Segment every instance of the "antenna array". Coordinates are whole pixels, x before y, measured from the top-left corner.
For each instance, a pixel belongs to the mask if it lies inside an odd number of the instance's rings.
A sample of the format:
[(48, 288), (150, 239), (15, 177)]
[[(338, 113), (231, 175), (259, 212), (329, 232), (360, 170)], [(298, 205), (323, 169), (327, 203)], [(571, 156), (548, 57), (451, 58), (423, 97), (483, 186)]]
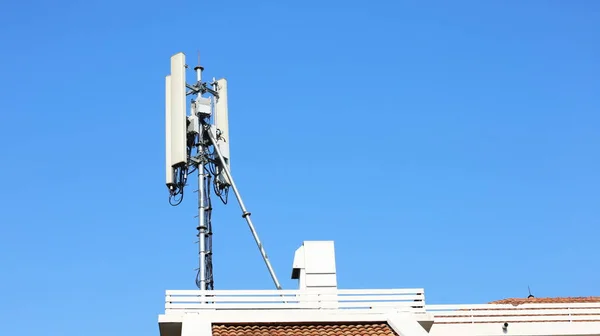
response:
[[(251, 213), (247, 210), (231, 174), (230, 165), (227, 83), (226, 79), (213, 80), (210, 84), (202, 81), (203, 68), (198, 64), (194, 69), (197, 81), (193, 84), (186, 83), (186, 73), (185, 54), (179, 53), (171, 56), (171, 73), (165, 79), (166, 171), (166, 182), (169, 192), (169, 202), (175, 206), (182, 202), (189, 175), (197, 171), (198, 179), (198, 224), (199, 264), (196, 280), (197, 287), (202, 290), (214, 290), (214, 281), (212, 267), (212, 227), (211, 216), (212, 212), (211, 193), (216, 195), (227, 205), (229, 190), (233, 191), (240, 207), (242, 214), (248, 225), (277, 290), (281, 287), (262, 244), (251, 220)], [(188, 115), (187, 96), (191, 96)]]

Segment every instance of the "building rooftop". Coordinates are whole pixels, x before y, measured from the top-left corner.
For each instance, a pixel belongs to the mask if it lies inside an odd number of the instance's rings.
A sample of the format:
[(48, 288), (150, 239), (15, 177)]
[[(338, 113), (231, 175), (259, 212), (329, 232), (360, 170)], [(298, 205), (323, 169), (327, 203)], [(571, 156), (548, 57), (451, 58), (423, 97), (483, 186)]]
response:
[(357, 336), (380, 335), (414, 336), (471, 335), (572, 336), (600, 336), (600, 297), (512, 298), (496, 301), (486, 304), (426, 304), (425, 290), (421, 288), (352, 290), (338, 289), (333, 242), (305, 242), (295, 253), (291, 278), (298, 280), (298, 290), (167, 290), (165, 302), (165, 313), (159, 316), (160, 336), (268, 336), (305, 336), (330, 335)]

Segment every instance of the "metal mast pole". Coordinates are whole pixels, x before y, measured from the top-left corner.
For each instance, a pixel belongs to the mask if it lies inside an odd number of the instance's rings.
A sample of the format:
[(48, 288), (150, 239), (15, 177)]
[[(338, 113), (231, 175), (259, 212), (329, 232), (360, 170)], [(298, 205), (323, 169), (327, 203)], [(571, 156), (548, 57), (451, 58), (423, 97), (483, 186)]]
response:
[[(200, 156), (200, 161), (197, 166), (198, 174), (198, 225), (199, 258), (199, 280), (197, 285), (200, 290), (206, 290), (206, 248), (205, 244), (206, 232), (207, 227), (205, 217), (205, 183), (206, 175), (204, 168), (203, 158)], [(203, 146), (199, 144), (198, 149), (203, 153)]]
[[(204, 154), (203, 133), (203, 128), (200, 126), (197, 149), (199, 162), (197, 162), (198, 180), (198, 228), (199, 260), (199, 268), (198, 272), (199, 278), (197, 282), (197, 285), (200, 290), (207, 290), (206, 281), (206, 232), (207, 228), (206, 217), (206, 196), (205, 183), (206, 175), (204, 167)], [(197, 77), (197, 82), (201, 84), (202, 76), (202, 68), (198, 62), (198, 65), (195, 69)], [(201, 120), (199, 113), (196, 117)]]

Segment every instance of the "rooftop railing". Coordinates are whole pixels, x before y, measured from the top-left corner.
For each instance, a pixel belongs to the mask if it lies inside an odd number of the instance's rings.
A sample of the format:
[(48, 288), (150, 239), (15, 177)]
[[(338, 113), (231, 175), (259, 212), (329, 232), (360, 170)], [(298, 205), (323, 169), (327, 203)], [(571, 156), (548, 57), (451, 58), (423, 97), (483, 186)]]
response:
[(179, 314), (190, 312), (206, 310), (276, 310), (299, 309), (375, 309), (407, 311), (418, 313), (425, 313), (424, 289), (397, 289), (343, 290), (336, 289), (332, 290), (320, 291), (312, 290), (308, 291), (294, 290), (214, 290), (210, 291), (188, 290), (166, 290), (165, 314)]
[(483, 323), (506, 322), (600, 322), (600, 302), (596, 303), (554, 303), (514, 305), (508, 304), (486, 304), (464, 305), (426, 305), (426, 312), (434, 316), (435, 324), (446, 323), (450, 324), (465, 323)]

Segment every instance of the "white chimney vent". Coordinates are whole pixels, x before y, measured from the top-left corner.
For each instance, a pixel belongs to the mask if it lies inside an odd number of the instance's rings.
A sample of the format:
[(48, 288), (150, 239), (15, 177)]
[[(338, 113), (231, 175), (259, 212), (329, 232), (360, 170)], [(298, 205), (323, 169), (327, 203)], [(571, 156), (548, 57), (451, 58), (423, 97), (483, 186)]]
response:
[(305, 241), (301, 247), (296, 250), (293, 264), (292, 279), (299, 279), (299, 290), (317, 290), (322, 291), (333, 290), (337, 290), (337, 282), (334, 241)]

